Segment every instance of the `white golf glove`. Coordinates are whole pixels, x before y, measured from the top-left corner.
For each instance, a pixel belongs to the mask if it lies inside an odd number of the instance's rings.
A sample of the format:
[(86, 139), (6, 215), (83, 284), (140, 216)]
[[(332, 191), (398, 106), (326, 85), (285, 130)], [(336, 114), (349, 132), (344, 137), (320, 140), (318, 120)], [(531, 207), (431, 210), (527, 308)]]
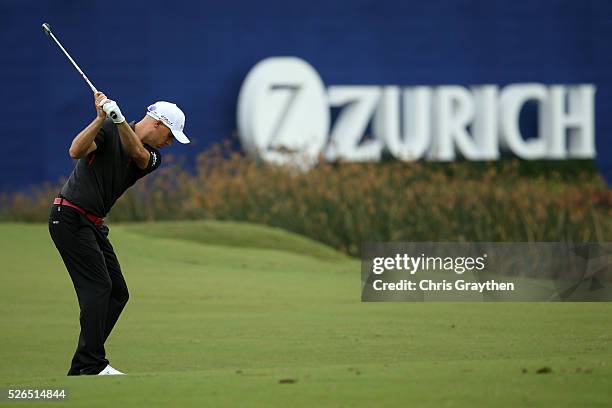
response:
[(125, 121), (125, 119), (120, 110), (116, 102), (108, 99), (104, 99), (100, 104), (100, 105), (109, 118), (110, 117), (113, 121), (113, 122), (117, 124), (121, 123)]

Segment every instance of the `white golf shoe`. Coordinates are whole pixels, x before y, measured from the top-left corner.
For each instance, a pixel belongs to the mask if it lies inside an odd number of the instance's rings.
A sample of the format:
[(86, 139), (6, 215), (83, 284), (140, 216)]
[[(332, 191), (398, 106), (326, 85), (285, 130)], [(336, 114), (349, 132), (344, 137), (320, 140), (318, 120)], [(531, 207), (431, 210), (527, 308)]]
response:
[(97, 375), (126, 375), (126, 374), (115, 369), (109, 365), (108, 365)]

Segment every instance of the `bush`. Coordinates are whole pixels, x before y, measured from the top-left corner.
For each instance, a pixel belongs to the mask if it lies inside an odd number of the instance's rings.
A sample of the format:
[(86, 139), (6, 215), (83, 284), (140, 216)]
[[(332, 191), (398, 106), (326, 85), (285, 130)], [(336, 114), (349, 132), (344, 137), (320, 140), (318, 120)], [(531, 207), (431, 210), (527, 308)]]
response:
[[(308, 172), (254, 162), (237, 153), (228, 153), (217, 147), (200, 154), (194, 175), (184, 171), (179, 163), (166, 165), (155, 174), (140, 181), (117, 202), (109, 218), (114, 221), (162, 220), (210, 218), (254, 222), (279, 227), (305, 235), (353, 255), (359, 254), (362, 241), (610, 241), (612, 237), (612, 192), (595, 172), (584, 171), (571, 177), (551, 170), (539, 175), (523, 174), (519, 160), (509, 160), (498, 163), (453, 163), (445, 164), (389, 162), (360, 164), (352, 163), (322, 163)], [(49, 201), (59, 189), (48, 185), (29, 194), (6, 195), (0, 200), (2, 220), (44, 221), (49, 211)]]

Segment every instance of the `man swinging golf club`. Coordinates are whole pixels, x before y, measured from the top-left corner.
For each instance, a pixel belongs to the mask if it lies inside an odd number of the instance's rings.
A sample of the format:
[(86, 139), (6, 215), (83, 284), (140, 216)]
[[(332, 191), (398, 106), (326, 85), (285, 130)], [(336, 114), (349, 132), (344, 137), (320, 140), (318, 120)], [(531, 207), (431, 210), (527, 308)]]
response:
[(70, 157), (78, 160), (72, 173), (53, 204), (49, 219), (50, 234), (67, 268), (76, 292), (80, 308), (80, 333), (77, 348), (67, 375), (117, 375), (123, 373), (111, 367), (105, 353), (104, 344), (118, 319), (128, 299), (128, 290), (118, 261), (108, 237), (109, 230), (103, 219), (120, 196), (139, 179), (159, 168), (161, 157), (158, 149), (171, 145), (173, 138), (185, 144), (190, 142), (183, 132), (185, 117), (182, 111), (174, 104), (167, 102), (158, 102), (148, 107), (146, 114), (139, 122), (127, 124), (116, 102), (109, 100), (102, 92), (95, 92), (94, 97), (97, 117), (75, 137), (69, 150)]

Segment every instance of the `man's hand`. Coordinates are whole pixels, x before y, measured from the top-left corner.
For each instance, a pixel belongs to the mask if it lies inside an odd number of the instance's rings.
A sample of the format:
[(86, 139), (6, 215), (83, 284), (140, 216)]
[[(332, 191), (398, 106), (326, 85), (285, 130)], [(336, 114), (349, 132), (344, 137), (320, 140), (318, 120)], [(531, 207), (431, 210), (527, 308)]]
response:
[(101, 102), (108, 99), (106, 97), (102, 92), (98, 92), (94, 94), (94, 96), (95, 106), (98, 120), (99, 119), (104, 120), (106, 116), (106, 114), (102, 108)]
[(111, 118), (116, 125), (125, 121), (125, 119), (120, 110), (116, 102), (109, 99), (105, 99), (99, 102), (102, 107), (103, 111), (105, 112), (107, 116)]

